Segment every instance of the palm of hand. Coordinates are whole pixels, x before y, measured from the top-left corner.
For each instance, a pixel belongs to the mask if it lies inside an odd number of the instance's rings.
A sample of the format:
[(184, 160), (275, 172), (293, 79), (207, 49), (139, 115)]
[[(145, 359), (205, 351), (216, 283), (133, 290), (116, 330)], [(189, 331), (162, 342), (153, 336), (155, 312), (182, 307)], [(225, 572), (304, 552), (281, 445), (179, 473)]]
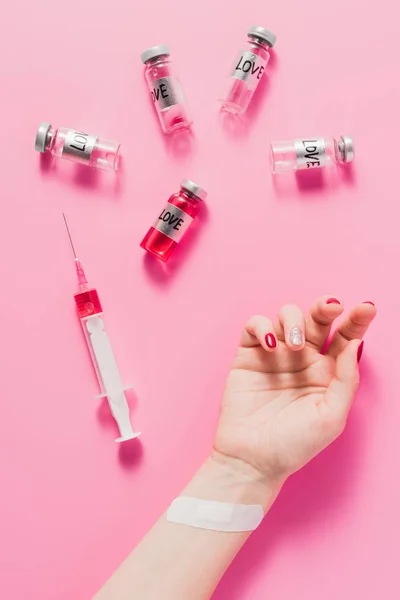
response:
[[(215, 451), (226, 456), (241, 460), (250, 465), (263, 475), (284, 478), (299, 469), (333, 441), (343, 430), (359, 380), (358, 364), (357, 360), (362, 338), (376, 314), (375, 307), (369, 303), (364, 303), (354, 308), (335, 333), (326, 354), (321, 354), (333, 322), (344, 310), (339, 302), (332, 305), (324, 297), (317, 301), (306, 320), (298, 307), (285, 307), (281, 310), (279, 323), (275, 328), (266, 317), (252, 317), (246, 327), (224, 392), (219, 423), (214, 446)], [(293, 346), (290, 341), (290, 332), (293, 325), (299, 326), (304, 334), (301, 348)], [(266, 344), (264, 335), (272, 333), (279, 339), (279, 345), (271, 350)]]
[(222, 403), (222, 411), (215, 446), (216, 450), (224, 454), (242, 459), (263, 473), (288, 475), (299, 469), (321, 450), (331, 443), (341, 432), (345, 423), (344, 415), (329, 403), (329, 395), (334, 392), (328, 388), (335, 377), (335, 360), (309, 347), (300, 352), (292, 352), (282, 342), (278, 351), (269, 355), (260, 346), (252, 348), (239, 348), (234, 367), (229, 375)]

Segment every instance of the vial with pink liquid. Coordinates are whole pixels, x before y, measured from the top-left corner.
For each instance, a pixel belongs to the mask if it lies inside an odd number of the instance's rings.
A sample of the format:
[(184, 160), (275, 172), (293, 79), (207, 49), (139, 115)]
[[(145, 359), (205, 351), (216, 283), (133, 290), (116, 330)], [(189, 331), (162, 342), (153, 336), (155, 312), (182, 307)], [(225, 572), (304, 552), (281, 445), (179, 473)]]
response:
[(159, 118), (163, 132), (167, 134), (180, 130), (189, 128), (193, 122), (189, 116), (184, 96), (181, 85), (175, 74), (171, 64), (169, 47), (165, 45), (160, 45), (145, 50), (141, 55), (142, 62), (145, 64), (145, 77), (151, 96), (154, 106)]
[(253, 95), (256, 90), (263, 75), (270, 57), (269, 50), (275, 45), (276, 37), (273, 33), (266, 29), (258, 26), (251, 26), (248, 31), (248, 39), (243, 50), (240, 53), (234, 64), (233, 69), (227, 81), (226, 88), (220, 99), (222, 105), (222, 109), (233, 114), (245, 113)]
[(354, 159), (354, 143), (352, 137), (344, 135), (337, 139), (331, 136), (315, 136), (299, 138), (290, 141), (272, 142), (270, 148), (271, 169), (273, 174), (278, 174), (300, 170), (310, 170), (338, 164), (351, 163)]
[(117, 170), (120, 156), (120, 144), (116, 142), (100, 138), (96, 135), (88, 134), (82, 131), (66, 128), (53, 128), (51, 124), (45, 122), (40, 124), (36, 134), (35, 147), (37, 151), (42, 153), (49, 152), (54, 156), (58, 158), (63, 158), (89, 166), (101, 169), (114, 171)]
[(196, 217), (200, 209), (201, 202), (207, 197), (207, 192), (193, 181), (186, 179), (181, 184), (179, 192), (172, 195), (168, 200), (153, 225), (149, 230), (142, 241), (140, 246), (164, 262), (168, 260), (174, 250), (181, 239)]

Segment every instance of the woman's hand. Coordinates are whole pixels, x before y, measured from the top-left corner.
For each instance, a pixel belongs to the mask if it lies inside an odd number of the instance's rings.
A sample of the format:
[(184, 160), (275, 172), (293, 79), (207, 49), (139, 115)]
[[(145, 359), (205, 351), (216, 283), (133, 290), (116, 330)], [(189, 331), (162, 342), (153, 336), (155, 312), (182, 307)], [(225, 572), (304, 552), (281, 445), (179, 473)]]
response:
[[(258, 316), (251, 318), (244, 330), (239, 349), (227, 382), (213, 453), (182, 492), (183, 496), (237, 504), (261, 504), (266, 514), (274, 501), (285, 479), (300, 468), (336, 438), (343, 430), (358, 383), (358, 362), (362, 349), (362, 338), (377, 313), (373, 304), (363, 303), (352, 310), (334, 334), (326, 353), (322, 354), (333, 322), (344, 311), (341, 303), (333, 298), (326, 297), (317, 301), (306, 320), (298, 306), (286, 306), (281, 309), (276, 326), (266, 317)], [(124, 600), (129, 598), (175, 600), (179, 599), (204, 600), (210, 598), (220, 578), (249, 535), (250, 531), (226, 532), (210, 530), (169, 522), (164, 515), (131, 554), (97, 595), (95, 600)]]
[(326, 349), (326, 344), (334, 320), (343, 313), (343, 306), (337, 299), (326, 296), (317, 301), (306, 318), (296, 305), (283, 306), (275, 326), (267, 317), (255, 316), (250, 319), (244, 330), (235, 360), (227, 381), (214, 448), (214, 458), (227, 462), (231, 460), (241, 469), (249, 467), (258, 479), (282, 483), (292, 473), (298, 470), (338, 437), (343, 430), (359, 381), (358, 362), (361, 356), (363, 345), (362, 339), (376, 314), (375, 306), (368, 301), (353, 308), (335, 332)]

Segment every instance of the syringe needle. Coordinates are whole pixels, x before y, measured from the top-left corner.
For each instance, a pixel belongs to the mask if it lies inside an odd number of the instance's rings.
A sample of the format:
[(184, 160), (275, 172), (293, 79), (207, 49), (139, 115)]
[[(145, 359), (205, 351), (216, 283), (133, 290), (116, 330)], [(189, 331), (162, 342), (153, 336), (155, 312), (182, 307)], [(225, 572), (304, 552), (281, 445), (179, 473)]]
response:
[(76, 271), (79, 287), (81, 291), (87, 290), (87, 285), (88, 283), (81, 263), (76, 254), (68, 224), (64, 213), (62, 213), (70, 242), (73, 251), (75, 262)]
[(64, 220), (68, 235), (73, 252), (75, 259), (77, 259), (77, 257), (73, 243), (71, 235), (67, 221), (64, 213), (62, 213), (63, 215)]

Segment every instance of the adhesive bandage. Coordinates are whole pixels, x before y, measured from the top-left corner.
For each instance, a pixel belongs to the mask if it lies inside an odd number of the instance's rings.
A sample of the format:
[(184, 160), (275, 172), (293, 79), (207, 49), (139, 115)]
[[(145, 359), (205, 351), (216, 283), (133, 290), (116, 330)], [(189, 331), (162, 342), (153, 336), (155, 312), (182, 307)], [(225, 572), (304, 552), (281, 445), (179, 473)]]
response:
[(167, 512), (167, 521), (203, 529), (228, 532), (237, 532), (252, 531), (256, 529), (261, 522), (264, 516), (264, 512), (262, 506), (258, 505), (251, 505), (233, 504), (181, 496), (175, 499), (170, 506)]

